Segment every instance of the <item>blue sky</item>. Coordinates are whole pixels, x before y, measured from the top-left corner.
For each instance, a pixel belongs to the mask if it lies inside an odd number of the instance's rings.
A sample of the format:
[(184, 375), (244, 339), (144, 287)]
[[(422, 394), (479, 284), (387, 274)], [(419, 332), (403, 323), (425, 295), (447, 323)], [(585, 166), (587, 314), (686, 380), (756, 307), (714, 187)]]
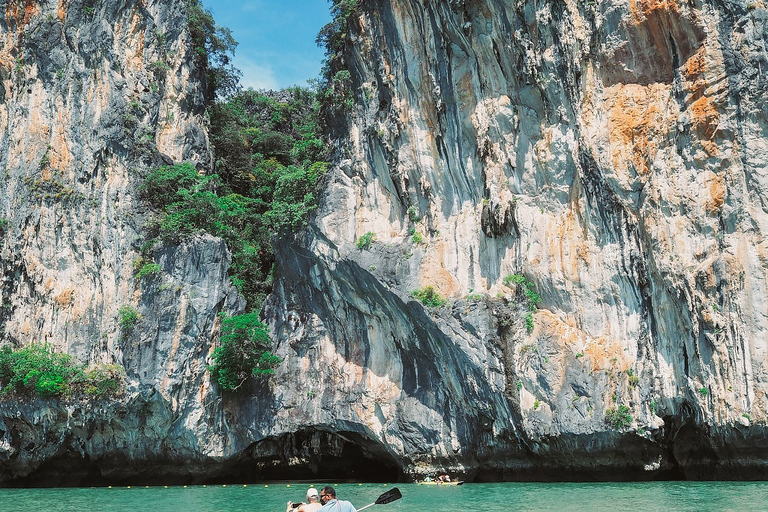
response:
[(278, 89), (294, 85), (306, 85), (307, 80), (318, 77), (324, 53), (315, 43), (317, 33), (330, 19), (330, 3), (326, 0), (202, 0), (203, 5), (212, 13), (218, 25), (229, 28), (239, 44), (236, 50), (234, 64), (243, 74), (241, 82), (245, 88), (264, 89)]

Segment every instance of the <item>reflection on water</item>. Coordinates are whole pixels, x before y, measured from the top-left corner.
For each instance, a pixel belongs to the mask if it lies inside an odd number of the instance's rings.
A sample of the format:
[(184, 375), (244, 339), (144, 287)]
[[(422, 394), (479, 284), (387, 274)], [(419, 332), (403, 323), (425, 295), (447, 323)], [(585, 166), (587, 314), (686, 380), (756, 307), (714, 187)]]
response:
[[(640, 483), (515, 483), (467, 484), (460, 486), (420, 486), (412, 484), (340, 484), (336, 486), (338, 497), (351, 501), (358, 508), (374, 502), (379, 495), (396, 486), (401, 490), (403, 497), (393, 503), (371, 507), (370, 512), (477, 511), (497, 512), (582, 511), (594, 512), (633, 511), (749, 512), (768, 510), (768, 482), (644, 482)], [(57, 511), (104, 512), (118, 511), (167, 512), (284, 512), (287, 500), (299, 501), (304, 498), (308, 484), (271, 483), (221, 486), (39, 489), (0, 489), (0, 511), (51, 512)], [(315, 487), (325, 486), (327, 482), (316, 482)]]

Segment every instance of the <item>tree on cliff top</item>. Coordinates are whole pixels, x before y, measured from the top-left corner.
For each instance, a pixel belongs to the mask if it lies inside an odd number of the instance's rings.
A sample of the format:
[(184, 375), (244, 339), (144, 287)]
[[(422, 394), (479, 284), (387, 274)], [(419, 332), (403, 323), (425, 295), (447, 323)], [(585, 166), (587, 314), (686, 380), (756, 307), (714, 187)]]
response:
[(228, 28), (217, 25), (210, 11), (204, 8), (199, 0), (186, 0), (186, 6), (188, 10), (188, 26), (194, 50), (195, 57), (197, 61), (205, 71), (206, 91), (206, 98), (209, 102), (214, 101), (216, 97), (226, 97), (236, 92), (240, 87), (239, 80), (241, 72), (232, 65), (231, 58), (234, 54), (237, 43)]

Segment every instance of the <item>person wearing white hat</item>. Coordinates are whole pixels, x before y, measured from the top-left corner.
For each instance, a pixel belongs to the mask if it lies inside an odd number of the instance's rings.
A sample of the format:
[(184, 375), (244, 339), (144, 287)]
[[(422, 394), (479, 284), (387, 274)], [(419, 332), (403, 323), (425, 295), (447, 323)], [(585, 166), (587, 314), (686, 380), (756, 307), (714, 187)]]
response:
[(307, 503), (294, 504), (294, 503), (288, 500), (286, 512), (291, 512), (294, 510), (297, 512), (315, 512), (322, 506), (319, 502), (318, 491), (314, 487), (310, 487), (307, 491), (306, 497), (307, 499)]

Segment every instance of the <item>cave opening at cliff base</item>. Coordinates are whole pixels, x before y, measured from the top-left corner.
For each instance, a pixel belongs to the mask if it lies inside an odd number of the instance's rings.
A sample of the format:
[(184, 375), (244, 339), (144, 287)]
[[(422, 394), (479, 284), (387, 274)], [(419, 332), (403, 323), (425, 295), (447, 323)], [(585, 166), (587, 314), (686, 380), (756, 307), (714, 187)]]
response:
[(299, 431), (269, 438), (253, 443), (227, 471), (227, 478), (239, 481), (317, 481), (340, 482), (398, 482), (406, 479), (395, 459), (377, 441), (357, 432), (332, 432), (310, 429), (304, 429)]

